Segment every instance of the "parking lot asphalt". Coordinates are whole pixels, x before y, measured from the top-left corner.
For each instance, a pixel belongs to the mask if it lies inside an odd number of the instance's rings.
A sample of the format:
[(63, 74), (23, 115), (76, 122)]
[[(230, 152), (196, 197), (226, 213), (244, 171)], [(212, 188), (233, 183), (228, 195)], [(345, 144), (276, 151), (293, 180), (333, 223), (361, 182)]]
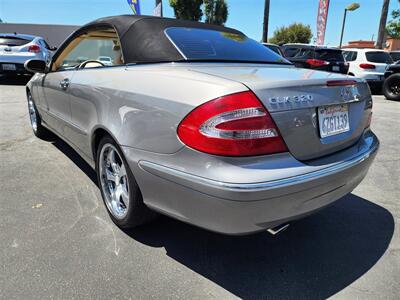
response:
[(400, 299), (400, 293), (400, 115), (400, 103), (386, 100), (383, 96), (374, 96), (374, 109), (372, 128), (381, 140), (381, 149), (367, 177), (356, 190), (323, 211), (294, 223), (283, 233), (274, 237), (265, 232), (249, 236), (235, 237), (216, 234), (164, 217), (147, 226), (126, 232), (120, 230), (111, 221), (102, 202), (93, 170), (68, 146), (57, 138), (46, 141), (35, 138), (29, 126), (24, 86), (26, 79), (0, 78), (0, 299), (173, 299), (232, 299), (236, 298), (253, 299), (320, 299), (330, 297), (337, 299)]

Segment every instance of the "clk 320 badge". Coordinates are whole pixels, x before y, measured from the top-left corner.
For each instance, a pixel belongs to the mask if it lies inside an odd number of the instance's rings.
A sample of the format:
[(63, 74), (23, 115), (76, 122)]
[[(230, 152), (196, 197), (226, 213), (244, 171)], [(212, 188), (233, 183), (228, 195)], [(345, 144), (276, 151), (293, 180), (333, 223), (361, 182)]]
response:
[(313, 100), (314, 100), (312, 95), (307, 94), (305, 95), (286, 96), (280, 97), (272, 97), (268, 99), (270, 104), (279, 104), (296, 103), (300, 103), (313, 102)]

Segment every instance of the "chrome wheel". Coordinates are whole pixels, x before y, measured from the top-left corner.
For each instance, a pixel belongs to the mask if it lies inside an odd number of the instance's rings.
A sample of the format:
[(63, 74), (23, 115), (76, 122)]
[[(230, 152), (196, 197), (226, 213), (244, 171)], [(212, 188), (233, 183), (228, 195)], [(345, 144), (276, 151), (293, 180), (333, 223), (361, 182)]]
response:
[(37, 130), (37, 118), (36, 109), (33, 102), (32, 96), (29, 93), (28, 98), (28, 106), (30, 119), (32, 128), (35, 133)]
[(123, 161), (118, 151), (114, 145), (107, 143), (102, 147), (99, 159), (99, 167), (101, 186), (105, 200), (106, 205), (111, 214), (118, 219), (124, 218), (128, 212), (130, 200), (129, 197), (129, 187), (127, 171)]

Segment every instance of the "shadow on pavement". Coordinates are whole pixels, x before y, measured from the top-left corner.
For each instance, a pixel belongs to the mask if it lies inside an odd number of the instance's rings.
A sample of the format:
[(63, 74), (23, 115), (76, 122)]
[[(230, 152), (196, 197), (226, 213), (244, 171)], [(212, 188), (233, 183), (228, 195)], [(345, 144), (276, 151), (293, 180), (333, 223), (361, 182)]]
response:
[[(124, 233), (139, 242), (152, 247), (165, 248), (166, 255), (237, 296), (244, 299), (274, 298), (319, 299), (330, 297), (346, 287), (363, 275), (380, 259), (388, 247), (394, 232), (394, 219), (390, 212), (382, 207), (353, 194), (349, 194), (329, 207), (307, 218), (292, 223), (286, 231), (275, 237), (265, 233), (236, 237), (217, 234), (165, 217), (161, 217), (152, 223)], [(71, 159), (93, 182), (97, 184), (95, 171), (69, 146), (56, 136), (52, 144)]]
[(266, 233), (240, 237), (234, 237), (215, 234), (162, 216), (159, 221), (127, 233), (132, 238), (146, 245), (165, 248), (168, 256), (237, 296), (244, 299), (276, 298), (313, 299), (317, 298), (324, 299), (340, 291), (367, 272), (386, 251), (394, 232), (394, 220), (389, 211), (360, 197), (350, 194), (333, 205), (317, 214), (294, 223), (283, 233), (274, 237)]
[(31, 78), (31, 76), (23, 75), (16, 75), (0, 74), (0, 85), (26, 85)]
[(73, 163), (83, 171), (94, 184), (98, 186), (97, 177), (95, 170), (70, 146), (56, 135), (52, 133), (50, 133), (49, 138), (46, 140), (51, 142), (53, 146), (54, 146), (59, 150), (65, 154)]

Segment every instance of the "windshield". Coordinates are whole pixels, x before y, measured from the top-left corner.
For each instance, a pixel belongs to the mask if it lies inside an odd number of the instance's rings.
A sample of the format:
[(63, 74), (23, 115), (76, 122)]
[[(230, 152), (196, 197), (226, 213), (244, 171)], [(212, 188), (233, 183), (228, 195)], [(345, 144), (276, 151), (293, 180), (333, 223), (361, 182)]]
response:
[(166, 35), (186, 60), (205, 61), (224, 61), (243, 62), (266, 63), (284, 63), (289, 64), (289, 62), (274, 52), (270, 50), (261, 44), (241, 34), (228, 32), (204, 29), (177, 27), (172, 27), (165, 30)]
[(0, 37), (0, 45), (5, 46), (21, 46), (26, 44), (30, 42), (31, 42), (31, 40), (19, 38), (17, 37)]
[(389, 64), (393, 63), (393, 61), (391, 57), (387, 52), (379, 51), (368, 51), (370, 52), (366, 52), (366, 57), (369, 62), (380, 63), (385, 63)]

